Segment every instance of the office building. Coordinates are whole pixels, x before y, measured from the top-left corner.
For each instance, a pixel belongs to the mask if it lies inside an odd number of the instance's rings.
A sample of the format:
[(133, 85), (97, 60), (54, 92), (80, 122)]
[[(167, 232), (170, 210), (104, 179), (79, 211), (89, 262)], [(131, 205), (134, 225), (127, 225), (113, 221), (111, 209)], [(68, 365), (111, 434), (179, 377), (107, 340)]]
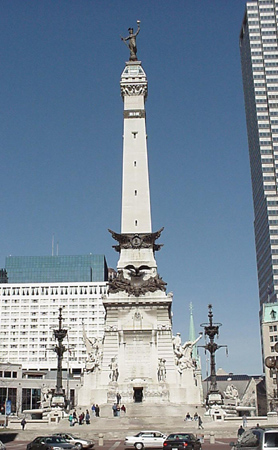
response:
[(7, 257), (5, 272), (9, 281), (0, 284), (0, 362), (5, 363), (21, 364), (24, 370), (56, 370), (57, 364), (57, 356), (53, 349), (55, 342), (52, 330), (58, 326), (58, 317), (59, 307), (63, 307), (63, 327), (68, 328), (68, 340), (64, 344), (69, 349), (64, 355), (64, 368), (77, 375), (83, 372), (87, 357), (84, 336), (89, 339), (103, 336), (104, 324), (104, 311), (102, 297), (107, 293), (107, 275), (108, 271), (104, 255), (81, 255), (75, 256), (17, 257)]
[(106, 281), (108, 277), (108, 269), (104, 255), (96, 255), (90, 254), (88, 255), (56, 256), (12, 256), (6, 257), (6, 262), (5, 267), (9, 283), (31, 283), (80, 282), (98, 282)]
[[(264, 321), (264, 303), (277, 303), (278, 289), (278, 169), (278, 51), (277, 38), (278, 0), (256, 0), (247, 2), (245, 14), (240, 35), (240, 46), (245, 103), (251, 174), (253, 195), (255, 239), (259, 290), (261, 325)], [(275, 342), (271, 341), (272, 335), (270, 334), (262, 339), (262, 348), (263, 362), (269, 351), (273, 354), (273, 349)], [(268, 395), (268, 405), (273, 395), (273, 375), (270, 370), (266, 368), (266, 383)], [(270, 341), (270, 347), (266, 345), (266, 339)]]

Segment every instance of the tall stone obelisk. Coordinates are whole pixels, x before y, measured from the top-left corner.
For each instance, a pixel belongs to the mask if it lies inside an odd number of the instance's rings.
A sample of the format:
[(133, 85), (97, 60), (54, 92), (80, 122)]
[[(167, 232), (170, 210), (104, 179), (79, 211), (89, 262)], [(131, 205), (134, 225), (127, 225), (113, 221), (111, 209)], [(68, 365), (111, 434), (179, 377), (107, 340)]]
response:
[(156, 243), (163, 229), (152, 233), (147, 144), (145, 102), (147, 97), (147, 78), (141, 63), (137, 58), (136, 37), (140, 29), (140, 21), (136, 33), (129, 29), (129, 36), (124, 40), (129, 41), (130, 59), (125, 65), (120, 83), (124, 107), (122, 198), (121, 233), (110, 231), (117, 243), (114, 247), (119, 254), (116, 278), (109, 283), (108, 295), (103, 298), (106, 315), (104, 338), (100, 353), (99, 343), (95, 342), (95, 350), (92, 346), (93, 362), (91, 373), (85, 383), (93, 389), (93, 398), (95, 402), (114, 402), (118, 391), (121, 395), (123, 403), (136, 402), (146, 402), (151, 403), (170, 402), (194, 404), (201, 404), (201, 381), (195, 375), (195, 369), (191, 357), (193, 342), (186, 342), (183, 347), (179, 336), (173, 338), (171, 312), (172, 294), (166, 294), (166, 284), (158, 274), (155, 254), (162, 246)]

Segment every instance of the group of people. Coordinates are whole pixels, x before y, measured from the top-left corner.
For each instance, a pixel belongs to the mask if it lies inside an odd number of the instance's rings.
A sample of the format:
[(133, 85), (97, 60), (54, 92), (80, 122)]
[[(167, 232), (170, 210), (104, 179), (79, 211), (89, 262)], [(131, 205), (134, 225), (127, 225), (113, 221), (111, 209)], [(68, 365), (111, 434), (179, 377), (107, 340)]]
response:
[[(86, 413), (82, 412), (81, 412), (78, 417), (75, 409), (71, 414), (70, 412), (69, 418), (70, 426), (74, 426), (77, 423), (79, 423), (79, 425), (83, 425), (84, 423), (88, 425), (90, 424), (91, 417), (88, 409), (87, 408)], [(96, 417), (99, 417), (100, 411), (100, 409), (98, 405), (96, 404), (95, 406), (93, 403), (92, 410), (92, 415)]]
[(93, 404), (91, 409), (92, 411), (92, 415), (96, 417), (100, 417), (100, 408), (98, 404)]
[[(247, 420), (246, 416), (243, 416), (243, 425), (240, 425), (240, 426), (237, 433), (238, 439), (240, 440), (242, 435), (245, 431), (244, 425), (246, 428), (247, 426)], [(257, 423), (255, 428), (260, 428), (260, 427), (259, 423)]]
[(204, 429), (203, 424), (202, 418), (199, 416), (197, 412), (196, 411), (193, 417), (193, 419), (191, 416), (189, 412), (186, 415), (184, 420), (186, 421), (190, 421), (195, 420), (193, 421), (198, 421), (198, 428), (200, 429)]
[(126, 408), (124, 404), (121, 405), (121, 397), (120, 393), (117, 393), (116, 396), (116, 402), (113, 404), (112, 409), (114, 418), (115, 417), (119, 417), (121, 412), (126, 413)]

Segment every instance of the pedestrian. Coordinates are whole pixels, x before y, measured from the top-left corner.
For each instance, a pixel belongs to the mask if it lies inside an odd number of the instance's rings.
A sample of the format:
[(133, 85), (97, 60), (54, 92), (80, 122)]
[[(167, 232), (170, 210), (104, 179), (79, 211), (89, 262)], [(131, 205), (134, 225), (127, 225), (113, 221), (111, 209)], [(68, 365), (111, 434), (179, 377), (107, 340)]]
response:
[(85, 421), (87, 425), (90, 424), (90, 415), (88, 409), (86, 410)]
[(84, 413), (82, 412), (79, 416), (79, 425), (82, 425), (83, 423), (84, 417)]
[(124, 404), (121, 406), (121, 412), (122, 410), (125, 414), (126, 412), (126, 408)]
[(69, 419), (68, 419), (71, 427), (72, 425), (73, 427), (73, 415), (71, 412), (69, 415)]
[(27, 423), (24, 417), (21, 422), (21, 426), (23, 431), (25, 428), (26, 423)]
[(246, 415), (243, 415), (243, 428), (247, 427), (247, 419)]
[(120, 404), (121, 400), (121, 396), (120, 393), (118, 393), (116, 394), (117, 404)]
[(243, 434), (245, 430), (241, 424), (240, 426), (237, 433), (238, 438), (240, 438), (242, 434)]
[(200, 429), (204, 429), (203, 425), (201, 424), (203, 423), (201, 418), (202, 417), (198, 416), (198, 428)]
[(93, 404), (91, 409), (92, 411), (92, 415), (95, 416), (96, 415), (95, 412), (95, 404)]
[(113, 415), (115, 418), (117, 415), (117, 405), (115, 402), (112, 407)]
[(97, 403), (95, 406), (95, 411), (96, 417), (100, 417), (100, 408)]
[(73, 416), (72, 425), (73, 426), (78, 422), (77, 417), (76, 410), (74, 410), (72, 416)]
[(116, 414), (119, 418), (120, 417), (120, 413), (121, 409), (119, 404), (117, 404), (116, 407)]
[(194, 420), (197, 421), (199, 416), (198, 417), (198, 413), (196, 411), (194, 415)]

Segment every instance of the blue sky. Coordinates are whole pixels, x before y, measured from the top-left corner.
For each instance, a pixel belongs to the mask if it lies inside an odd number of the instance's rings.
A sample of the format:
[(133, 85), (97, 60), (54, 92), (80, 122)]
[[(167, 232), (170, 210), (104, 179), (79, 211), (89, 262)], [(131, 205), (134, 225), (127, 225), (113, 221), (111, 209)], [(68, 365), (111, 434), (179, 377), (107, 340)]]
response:
[(116, 267), (118, 255), (112, 248), (114, 242), (106, 229), (120, 230), (122, 141), (122, 103), (119, 84), (120, 76), (129, 54), (119, 35), (128, 36), (128, 26), (136, 27), (136, 20), (141, 19), (141, 31), (137, 40), (138, 54), (148, 78), (149, 94), (146, 105), (153, 230), (166, 227), (159, 241), (165, 245), (156, 255), (159, 272), (173, 293), (173, 329), (182, 333), (183, 340), (188, 340), (189, 304), (193, 302), (196, 333), (200, 330), (199, 324), (207, 321), (207, 305), (212, 302), (215, 320), (223, 323), (218, 343), (229, 345), (229, 358), (222, 349), (217, 352), (217, 367), (222, 367), (228, 372), (258, 374), (262, 372), (261, 362), (258, 311), (259, 306), (253, 228), (253, 212), (238, 38), (245, 8), (244, 0), (150, 0), (146, 1), (98, 0), (10, 0), (0, 2), (0, 108), (1, 176), (0, 267), (4, 267), (6, 255), (51, 255), (53, 233), (59, 245), (59, 254), (105, 253), (109, 266)]

